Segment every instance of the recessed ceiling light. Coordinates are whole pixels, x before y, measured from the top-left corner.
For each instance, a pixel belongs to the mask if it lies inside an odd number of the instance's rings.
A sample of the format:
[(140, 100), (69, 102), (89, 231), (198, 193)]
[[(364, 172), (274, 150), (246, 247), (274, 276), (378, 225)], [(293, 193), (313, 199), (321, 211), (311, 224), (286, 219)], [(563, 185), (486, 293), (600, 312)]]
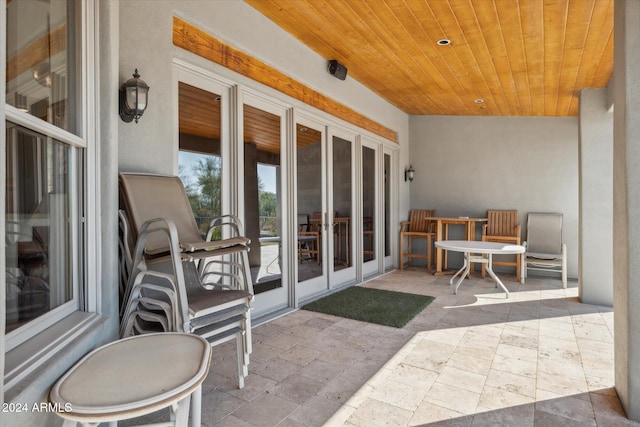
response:
[(477, 98), (479, 99), (475, 99), (474, 101), (476, 104), (480, 104), (484, 103), (484, 100), (481, 98)]
[(441, 39), (437, 41), (437, 44), (441, 46), (446, 46), (451, 44), (451, 40), (447, 39)]
[(301, 132), (307, 132), (308, 130), (308, 128), (306, 127), (302, 127), (298, 130)]

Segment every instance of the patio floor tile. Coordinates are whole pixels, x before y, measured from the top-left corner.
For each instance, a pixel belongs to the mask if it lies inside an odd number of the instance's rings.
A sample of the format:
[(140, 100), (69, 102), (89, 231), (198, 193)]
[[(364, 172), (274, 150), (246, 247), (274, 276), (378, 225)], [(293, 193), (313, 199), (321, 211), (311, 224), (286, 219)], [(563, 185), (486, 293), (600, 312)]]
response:
[(528, 278), (525, 286), (506, 274), (499, 274), (511, 292), (508, 300), (495, 289), (491, 281), (481, 279), (476, 271), (472, 280), (463, 282), (458, 295), (453, 295), (446, 276), (428, 275), (423, 268), (413, 267), (371, 280), (365, 286), (434, 296), (435, 300), (402, 329), (387, 327), (303, 310), (299, 310), (253, 328), (254, 349), (245, 388), (237, 390), (235, 346), (232, 342), (215, 347), (211, 370), (203, 389), (202, 424), (206, 426), (276, 426), (280, 427), (323, 426), (483, 426), (506, 425), (529, 426), (640, 426), (626, 418), (614, 388), (613, 345), (613, 313), (611, 308), (579, 304), (577, 284), (571, 281), (566, 291), (557, 279)]

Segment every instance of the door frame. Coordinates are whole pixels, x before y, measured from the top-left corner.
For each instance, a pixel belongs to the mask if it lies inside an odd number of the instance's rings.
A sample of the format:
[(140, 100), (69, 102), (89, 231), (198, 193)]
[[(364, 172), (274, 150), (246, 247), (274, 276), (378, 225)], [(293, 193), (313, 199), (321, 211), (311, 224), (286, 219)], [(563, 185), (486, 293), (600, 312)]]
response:
[(236, 173), (238, 208), (238, 214), (242, 220), (246, 219), (246, 211), (244, 193), (245, 187), (244, 172), (244, 117), (243, 106), (248, 105), (280, 117), (280, 175), (285, 178), (280, 180), (279, 197), (280, 195), (281, 224), (280, 228), (282, 235), (280, 236), (281, 286), (255, 295), (252, 305), (252, 309), (255, 316), (270, 313), (293, 305), (294, 294), (290, 291), (291, 283), (289, 274), (290, 252), (290, 229), (285, 225), (290, 223), (289, 210), (290, 201), (288, 180), (290, 164), (288, 160), (288, 150), (291, 132), (290, 127), (292, 107), (259, 92), (245, 87), (239, 87), (237, 101), (237, 135), (234, 150), (237, 154)]

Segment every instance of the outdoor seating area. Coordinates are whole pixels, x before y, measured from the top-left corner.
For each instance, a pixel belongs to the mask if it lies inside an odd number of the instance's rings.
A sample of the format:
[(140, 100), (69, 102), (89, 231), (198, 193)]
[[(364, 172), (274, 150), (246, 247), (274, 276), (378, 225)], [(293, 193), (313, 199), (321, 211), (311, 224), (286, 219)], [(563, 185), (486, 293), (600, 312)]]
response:
[(7, 0), (2, 5), (4, 78), (1, 219), (4, 247), (0, 260), (0, 295), (4, 295), (4, 322), (0, 322), (2, 426), (142, 425), (186, 427), (568, 426), (591, 427), (640, 426), (640, 352), (635, 351), (640, 335), (640, 289), (633, 280), (640, 265), (634, 238), (640, 223), (640, 204), (634, 203), (640, 168), (634, 168), (640, 110), (638, 61), (640, 1), (630, 0), (378, 0), (108, 1), (94, 0)]
[[(481, 242), (493, 242), (516, 246), (523, 245), (526, 249), (493, 254), (500, 256), (504, 254), (515, 254), (512, 260), (490, 260), (495, 265), (515, 267), (516, 279), (525, 283), (528, 270), (549, 273), (560, 273), (564, 288), (567, 282), (567, 262), (566, 245), (563, 241), (562, 230), (563, 215), (559, 213), (527, 213), (526, 239), (523, 243), (521, 236), (521, 227), (519, 223), (517, 210), (487, 210), (487, 218), (471, 218), (467, 216), (451, 217), (437, 217), (434, 209), (426, 210), (412, 209), (410, 213), (410, 220), (401, 223), (400, 238), (400, 269), (411, 265), (414, 258), (425, 260), (428, 273), (432, 273), (432, 263), (435, 263), (435, 275), (452, 274), (456, 272), (448, 269), (448, 250), (443, 246), (435, 243), (449, 240), (449, 226), (454, 225), (464, 225), (464, 233), (459, 241), (475, 242), (477, 233), (476, 224), (482, 224), (481, 235)], [(413, 242), (415, 238), (425, 239), (425, 249), (414, 249)], [(470, 271), (474, 270), (474, 262), (483, 260), (477, 257), (465, 258), (465, 264), (468, 260)], [(483, 247), (493, 250), (495, 245), (479, 243), (474, 246), (477, 250)], [(489, 264), (481, 261), (482, 278)]]
[(203, 385), (202, 424), (209, 425), (273, 426), (278, 425), (427, 425), (460, 426), (483, 425), (578, 425), (585, 426), (638, 425), (626, 419), (613, 387), (613, 313), (611, 308), (582, 304), (577, 301), (577, 282), (570, 282), (566, 290), (558, 279), (529, 278), (526, 285), (519, 284), (514, 275), (502, 277), (511, 292), (509, 300), (489, 281), (473, 274), (473, 286), (461, 287), (457, 296), (451, 293), (448, 277), (426, 275), (423, 268), (412, 267), (383, 276), (366, 283), (367, 287), (436, 296), (434, 301), (402, 329), (376, 325), (304, 310), (300, 310), (254, 328), (254, 349), (249, 377), (243, 391), (234, 387), (234, 361), (224, 346), (214, 352), (210, 373)]

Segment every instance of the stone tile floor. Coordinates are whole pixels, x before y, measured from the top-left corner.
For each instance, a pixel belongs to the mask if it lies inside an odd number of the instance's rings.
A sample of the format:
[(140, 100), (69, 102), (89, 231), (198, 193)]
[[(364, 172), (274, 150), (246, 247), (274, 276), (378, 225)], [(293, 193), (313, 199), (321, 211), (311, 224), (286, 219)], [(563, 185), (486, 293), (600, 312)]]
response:
[(253, 328), (254, 349), (245, 388), (239, 391), (235, 379), (235, 349), (232, 343), (216, 347), (210, 373), (203, 386), (202, 423), (207, 426), (441, 426), (613, 426), (640, 425), (627, 420), (613, 386), (613, 313), (611, 308), (580, 304), (575, 281), (563, 290), (559, 280), (530, 278), (524, 286), (517, 283), (514, 276), (500, 275), (511, 293), (509, 300), (494, 288), (493, 282), (480, 278), (478, 273), (461, 285), (458, 295), (453, 295), (448, 284), (449, 276), (435, 277), (418, 268), (394, 272), (367, 282), (364, 286), (435, 296), (436, 300), (402, 329), (382, 326), (301, 310)]

